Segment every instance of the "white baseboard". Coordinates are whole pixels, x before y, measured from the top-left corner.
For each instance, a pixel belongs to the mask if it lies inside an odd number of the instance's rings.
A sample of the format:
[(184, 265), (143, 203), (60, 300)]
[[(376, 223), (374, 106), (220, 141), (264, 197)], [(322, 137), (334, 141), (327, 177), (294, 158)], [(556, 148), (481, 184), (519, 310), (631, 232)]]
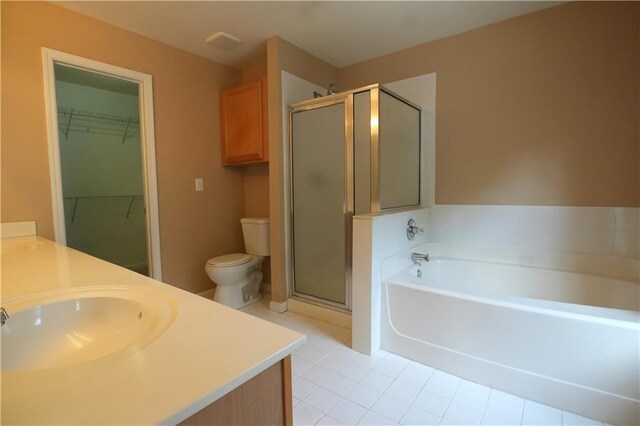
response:
[(286, 312), (288, 309), (288, 305), (287, 301), (281, 302), (270, 301), (269, 306), (270, 310), (280, 313)]
[(214, 289), (209, 289), (204, 291), (196, 294), (198, 294), (200, 296), (208, 299), (213, 300), (215, 291)]
[(0, 236), (3, 238), (33, 236), (37, 235), (36, 222), (34, 221), (27, 221), (23, 222), (12, 222), (4, 223), (0, 224)]
[(345, 328), (351, 329), (351, 323), (352, 321), (351, 314), (334, 310), (296, 299), (290, 298), (288, 301), (288, 307), (289, 311), (295, 313), (322, 321)]

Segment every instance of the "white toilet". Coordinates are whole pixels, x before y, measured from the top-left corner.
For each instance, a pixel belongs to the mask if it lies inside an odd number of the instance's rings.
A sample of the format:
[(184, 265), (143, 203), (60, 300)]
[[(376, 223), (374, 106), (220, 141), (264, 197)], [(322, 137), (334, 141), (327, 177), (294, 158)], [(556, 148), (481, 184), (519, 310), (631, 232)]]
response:
[(217, 284), (214, 297), (216, 302), (238, 309), (261, 299), (259, 289), (263, 279), (262, 266), (265, 257), (270, 255), (269, 218), (242, 218), (241, 222), (245, 246), (247, 253), (236, 253), (219, 256), (208, 260), (205, 267), (206, 272), (210, 279)]

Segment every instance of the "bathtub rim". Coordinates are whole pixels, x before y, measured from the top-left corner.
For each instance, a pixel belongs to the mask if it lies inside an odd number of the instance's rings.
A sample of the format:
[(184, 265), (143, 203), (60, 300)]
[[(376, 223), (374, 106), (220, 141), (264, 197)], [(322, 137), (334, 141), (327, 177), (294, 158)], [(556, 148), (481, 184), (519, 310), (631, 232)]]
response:
[(432, 258), (441, 257), (446, 257), (472, 261), (483, 261), (493, 263), (502, 263), (510, 265), (536, 267), (602, 276), (640, 283), (640, 257), (630, 257), (607, 254), (591, 253), (557, 250), (546, 250), (542, 248), (518, 245), (488, 244), (452, 242), (433, 240), (418, 244), (413, 250), (430, 252)]
[[(539, 269), (559, 272), (576, 275), (584, 275), (597, 277), (632, 284), (638, 286), (640, 289), (640, 280), (633, 277), (617, 274), (598, 272), (583, 271), (578, 269), (573, 269), (569, 267), (565, 267), (541, 265), (534, 265), (521, 262), (506, 260), (507, 259), (492, 260), (479, 258), (465, 257), (458, 257), (450, 255), (430, 255), (430, 261), (451, 260), (489, 264), (493, 264), (507, 266), (520, 267), (530, 269)], [(386, 278), (391, 278), (394, 274)]]
[(572, 304), (572, 303), (486, 292), (463, 292), (445, 288), (445, 283), (412, 276), (407, 270), (389, 277), (383, 281), (384, 291), (388, 295), (387, 286), (391, 284), (412, 288), (418, 291), (425, 291), (466, 300), (514, 309), (523, 310), (591, 322), (640, 331), (640, 311), (635, 311), (587, 305)]

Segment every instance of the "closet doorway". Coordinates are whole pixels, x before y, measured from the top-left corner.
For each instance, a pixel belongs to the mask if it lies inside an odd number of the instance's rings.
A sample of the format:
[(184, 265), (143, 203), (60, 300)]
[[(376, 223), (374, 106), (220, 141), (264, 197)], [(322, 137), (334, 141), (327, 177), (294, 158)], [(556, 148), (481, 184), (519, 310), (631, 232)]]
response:
[(151, 89), (151, 76), (47, 49), (43, 49), (54, 221), (57, 242), (156, 279), (161, 279), (160, 253)]

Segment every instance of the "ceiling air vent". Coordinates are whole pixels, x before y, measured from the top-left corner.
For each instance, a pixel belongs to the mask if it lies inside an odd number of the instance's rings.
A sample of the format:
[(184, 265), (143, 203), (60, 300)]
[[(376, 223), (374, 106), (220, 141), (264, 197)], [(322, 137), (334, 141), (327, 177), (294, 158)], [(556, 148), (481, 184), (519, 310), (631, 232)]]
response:
[(243, 41), (236, 37), (226, 33), (222, 32), (217, 32), (206, 39), (205, 42), (219, 48), (228, 50), (236, 47)]

